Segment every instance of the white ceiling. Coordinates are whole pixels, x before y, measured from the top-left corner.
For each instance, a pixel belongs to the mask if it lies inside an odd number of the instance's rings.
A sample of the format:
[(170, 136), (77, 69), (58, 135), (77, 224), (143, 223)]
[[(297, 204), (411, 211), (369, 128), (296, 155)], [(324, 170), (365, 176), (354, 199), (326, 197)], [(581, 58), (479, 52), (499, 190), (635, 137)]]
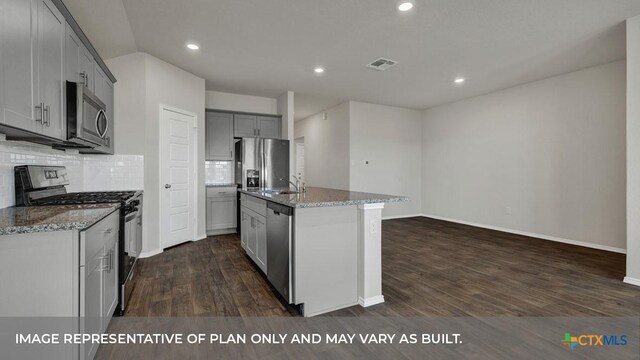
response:
[[(206, 79), (207, 89), (262, 96), (277, 97), (288, 89), (302, 95), (298, 99), (314, 104), (354, 100), (421, 109), (624, 58), (625, 54), (625, 19), (640, 14), (640, 0), (418, 0), (415, 9), (409, 13), (399, 13), (395, 8), (396, 0), (351, 0), (347, 1), (311, 0), (188, 0), (122, 0), (137, 48)], [(131, 48), (131, 42), (118, 35), (119, 31), (127, 32), (125, 25), (122, 29), (109, 34), (91, 30), (87, 34), (103, 53), (120, 53)], [(399, 65), (383, 73), (367, 69), (363, 66), (380, 56), (399, 61)], [(88, 21), (79, 21), (82, 26), (103, 28), (104, 13), (92, 10)], [(188, 41), (196, 41), (202, 46), (198, 52), (187, 51), (184, 45)], [(115, 3), (121, 0), (67, 0), (65, 2)], [(452, 79), (464, 75), (468, 80), (463, 86), (453, 87)], [(318, 64), (328, 69), (321, 77), (313, 73), (313, 69)]]
[(101, 56), (105, 59), (116, 57), (134, 52), (137, 50), (134, 36), (127, 16), (124, 8), (122, 0), (62, 0)]

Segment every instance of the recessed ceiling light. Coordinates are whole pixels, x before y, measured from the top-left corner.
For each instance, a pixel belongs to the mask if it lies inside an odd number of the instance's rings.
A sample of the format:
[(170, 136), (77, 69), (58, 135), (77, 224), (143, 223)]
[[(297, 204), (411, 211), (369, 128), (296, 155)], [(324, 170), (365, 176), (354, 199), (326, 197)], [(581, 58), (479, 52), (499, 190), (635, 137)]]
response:
[(194, 43), (187, 43), (186, 45), (188, 49), (193, 50), (197, 50), (201, 47), (198, 44)]
[(315, 73), (320, 74), (325, 72), (325, 69), (321, 67), (316, 67), (314, 70)]
[(461, 84), (465, 82), (467, 80), (464, 78), (461, 77), (454, 79), (454, 83), (457, 84)]
[(413, 0), (402, 0), (397, 3), (397, 9), (400, 11), (405, 12), (411, 10), (415, 5), (415, 1)]

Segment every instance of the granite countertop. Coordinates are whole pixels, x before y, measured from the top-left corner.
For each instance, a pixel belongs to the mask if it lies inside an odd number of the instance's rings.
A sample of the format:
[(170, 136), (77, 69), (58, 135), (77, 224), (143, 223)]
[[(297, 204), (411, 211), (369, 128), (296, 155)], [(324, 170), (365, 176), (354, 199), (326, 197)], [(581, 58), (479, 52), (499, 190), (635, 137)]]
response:
[(273, 194), (263, 190), (243, 190), (239, 189), (240, 192), (269, 201), (295, 208), (330, 207), (379, 203), (408, 202), (408, 197), (401, 196), (377, 194), (312, 187), (308, 187), (306, 193), (292, 194)]
[(233, 183), (215, 184), (208, 184), (210, 183), (206, 184), (206, 187), (236, 187), (237, 185)]
[(56, 205), (21, 207), (11, 207), (0, 210), (0, 235), (22, 234), (40, 232), (72, 230), (82, 230), (87, 228), (119, 209), (120, 204), (85, 204), (83, 205)]

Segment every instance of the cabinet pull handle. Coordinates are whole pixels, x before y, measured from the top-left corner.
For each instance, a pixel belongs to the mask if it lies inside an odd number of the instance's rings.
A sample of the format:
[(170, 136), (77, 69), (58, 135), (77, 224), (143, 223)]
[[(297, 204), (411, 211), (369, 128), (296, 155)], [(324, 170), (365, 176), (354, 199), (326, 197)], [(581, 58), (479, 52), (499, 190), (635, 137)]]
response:
[(49, 105), (45, 105), (43, 110), (44, 114), (44, 120), (43, 125), (45, 125), (48, 127), (50, 127), (50, 107)]
[(80, 75), (82, 79), (83, 85), (84, 87), (88, 87), (88, 77), (87, 73), (83, 71), (83, 72), (80, 73)]
[(260, 136), (260, 129), (257, 129), (258, 136)]
[(38, 110), (40, 117), (38, 118), (36, 113), (36, 117), (35, 121), (38, 122), (39, 122), (44, 125), (44, 103), (40, 103), (39, 105), (35, 106), (35, 109)]
[(104, 234), (111, 234), (113, 230), (113, 228), (108, 228), (110, 229), (106, 229), (104, 232)]

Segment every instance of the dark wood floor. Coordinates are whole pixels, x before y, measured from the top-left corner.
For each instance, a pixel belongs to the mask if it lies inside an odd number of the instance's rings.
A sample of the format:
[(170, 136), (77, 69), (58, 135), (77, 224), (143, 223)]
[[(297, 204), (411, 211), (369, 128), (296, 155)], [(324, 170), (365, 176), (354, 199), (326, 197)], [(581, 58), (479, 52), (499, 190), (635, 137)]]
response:
[[(383, 291), (386, 302), (366, 309), (358, 306), (333, 312), (329, 316), (353, 316), (368, 315), (391, 316), (499, 316), (609, 316), (640, 315), (640, 288), (624, 284), (625, 255), (557, 243), (425, 218), (411, 218), (383, 221)], [(237, 235), (225, 235), (179, 246), (151, 258), (139, 260), (139, 273), (126, 316), (296, 316), (295, 310), (280, 303), (264, 278), (243, 253)]]

